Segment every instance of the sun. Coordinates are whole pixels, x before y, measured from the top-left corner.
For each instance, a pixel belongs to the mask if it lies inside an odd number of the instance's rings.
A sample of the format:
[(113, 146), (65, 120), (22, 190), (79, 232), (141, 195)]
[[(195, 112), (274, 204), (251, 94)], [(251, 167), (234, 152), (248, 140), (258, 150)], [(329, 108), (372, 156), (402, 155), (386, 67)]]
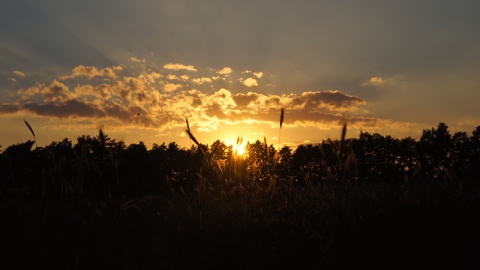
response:
[(235, 154), (240, 155), (244, 155), (245, 153), (245, 145), (241, 144), (239, 145), (233, 145), (233, 149)]
[(224, 143), (229, 146), (232, 147), (233, 152), (235, 155), (242, 156), (245, 154), (246, 150), (246, 143), (242, 138), (238, 137), (237, 139), (226, 138), (224, 139)]

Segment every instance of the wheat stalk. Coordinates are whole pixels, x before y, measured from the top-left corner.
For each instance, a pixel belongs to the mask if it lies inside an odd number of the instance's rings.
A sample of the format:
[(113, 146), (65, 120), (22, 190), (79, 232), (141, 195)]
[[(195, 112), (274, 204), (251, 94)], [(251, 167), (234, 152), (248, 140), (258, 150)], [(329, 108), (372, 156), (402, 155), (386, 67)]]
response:
[(24, 119), (24, 121), (28, 128), (31, 132), (34, 138), (35, 142), (36, 149), (37, 147), (38, 149), (36, 137), (34, 132), (32, 128), (28, 122)]
[(185, 130), (189, 136), (192, 141), (200, 148), (202, 149), (203, 152), (203, 148), (200, 145), (198, 141), (191, 132), (190, 130), (189, 121), (188, 123), (188, 118), (186, 118), (187, 129)]
[(276, 164), (279, 157), (281, 141), (281, 130), (284, 120), (284, 108), (281, 108), (280, 121), (279, 129), (279, 133), (277, 147), (277, 151), (275, 154), (273, 164), (273, 171), (275, 171)]

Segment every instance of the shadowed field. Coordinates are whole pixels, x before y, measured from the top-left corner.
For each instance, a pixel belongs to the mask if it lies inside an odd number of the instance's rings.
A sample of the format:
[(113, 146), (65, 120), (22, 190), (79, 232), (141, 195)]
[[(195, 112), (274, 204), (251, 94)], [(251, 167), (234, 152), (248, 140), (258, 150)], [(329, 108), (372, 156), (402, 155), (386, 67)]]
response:
[(377, 268), (431, 268), (440, 266), (471, 268), (476, 267), (480, 236), (479, 188), (480, 126), (470, 137), (460, 132), (451, 135), (443, 122), (435, 129), (425, 130), (419, 142), (410, 138), (396, 139), (375, 134), (362, 133), (358, 139), (345, 139), (346, 125), (340, 141), (327, 140), (315, 145), (302, 145), (294, 150), (284, 147), (278, 151), (265, 141), (246, 144), (246, 155), (236, 154), (232, 147), (217, 141), (210, 146), (198, 143), (187, 124), (187, 132), (196, 144), (190, 149), (183, 149), (174, 143), (155, 145), (149, 150), (141, 143), (128, 146), (105, 135), (79, 137), (75, 145), (67, 139), (37, 149), (33, 140), (8, 147), (1, 153), (0, 230), (2, 263), (7, 268), (26, 268), (49, 267), (72, 269), (98, 268), (117, 269), (267, 269), (291, 267), (298, 269), (330, 269), (348, 267)]

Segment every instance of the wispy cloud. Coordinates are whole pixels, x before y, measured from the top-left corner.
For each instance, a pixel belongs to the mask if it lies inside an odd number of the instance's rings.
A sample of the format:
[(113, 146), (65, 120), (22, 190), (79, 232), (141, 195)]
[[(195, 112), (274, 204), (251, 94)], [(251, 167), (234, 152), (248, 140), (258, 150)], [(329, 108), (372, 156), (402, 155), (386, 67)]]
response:
[(169, 63), (164, 65), (163, 68), (169, 70), (184, 70), (196, 72), (199, 71), (192, 65), (187, 65), (179, 64)]
[(193, 82), (197, 84), (210, 83), (212, 82), (212, 79), (207, 77), (202, 77), (200, 78), (196, 78), (192, 80)]
[(180, 75), (180, 76), (173, 74), (169, 74), (165, 77), (169, 80), (183, 81), (187, 81), (189, 78), (189, 76), (187, 75)]
[(62, 76), (58, 79), (63, 80), (74, 78), (77, 77), (86, 77), (90, 79), (95, 77), (102, 76), (112, 78), (116, 78), (118, 74), (120, 74), (123, 69), (121, 66), (116, 66), (99, 69), (97, 67), (93, 66), (85, 66), (82, 65), (75, 67), (72, 71), (71, 75)]
[(141, 59), (136, 57), (132, 57), (129, 59), (133, 62), (138, 63), (144, 63), (145, 61), (145, 59)]
[(241, 73), (243, 74), (251, 74), (255, 77), (260, 79), (261, 78), (264, 76), (264, 73), (260, 71), (261, 72), (255, 72), (250, 70), (246, 70)]
[(23, 72), (17, 70), (13, 70), (15, 71), (11, 72), (17, 76), (22, 78), (26, 76), (27, 75)]

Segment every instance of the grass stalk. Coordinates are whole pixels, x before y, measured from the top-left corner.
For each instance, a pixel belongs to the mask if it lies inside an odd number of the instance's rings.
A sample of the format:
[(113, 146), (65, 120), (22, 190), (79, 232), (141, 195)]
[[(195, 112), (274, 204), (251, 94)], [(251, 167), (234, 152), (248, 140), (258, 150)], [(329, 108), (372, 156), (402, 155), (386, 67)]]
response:
[(35, 142), (35, 145), (37, 149), (38, 147), (36, 137), (32, 127), (31, 126), (25, 119), (24, 121), (28, 128), (31, 132), (34, 138)]

